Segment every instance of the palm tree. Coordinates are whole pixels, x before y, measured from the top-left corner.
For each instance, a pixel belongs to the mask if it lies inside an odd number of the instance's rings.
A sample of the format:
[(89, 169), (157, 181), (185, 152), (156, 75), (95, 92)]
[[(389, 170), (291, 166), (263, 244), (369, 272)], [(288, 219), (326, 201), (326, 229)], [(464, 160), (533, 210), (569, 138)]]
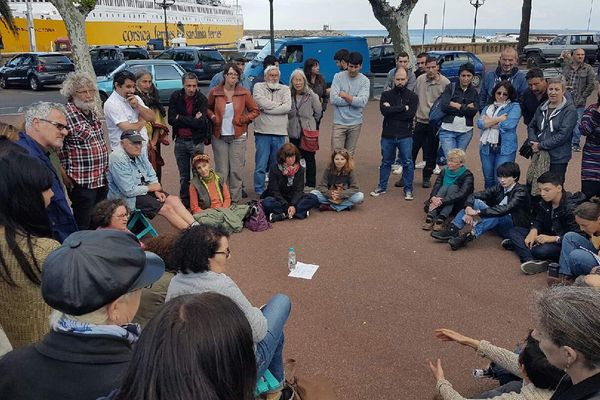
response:
[(12, 13), (7, 0), (0, 0), (0, 20), (13, 34), (17, 34), (17, 30)]

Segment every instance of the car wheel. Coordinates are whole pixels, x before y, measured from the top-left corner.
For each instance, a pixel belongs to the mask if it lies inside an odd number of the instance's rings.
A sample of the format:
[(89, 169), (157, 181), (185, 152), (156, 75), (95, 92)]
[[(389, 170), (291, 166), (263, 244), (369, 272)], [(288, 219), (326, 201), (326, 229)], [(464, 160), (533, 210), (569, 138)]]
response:
[(103, 105), (105, 103), (108, 98), (108, 96), (105, 92), (101, 91), (100, 90), (99, 95), (100, 99)]
[(42, 86), (38, 79), (35, 75), (31, 75), (29, 78), (29, 85), (32, 91), (37, 91), (41, 90)]
[(3, 75), (0, 75), (0, 88), (4, 89), (8, 88), (8, 85), (6, 79)]
[(479, 75), (474, 75), (472, 81), (472, 85), (475, 87), (479, 87), (479, 86), (481, 82), (481, 76)]
[(526, 54), (527, 60), (527, 65), (530, 66), (535, 66), (540, 64), (544, 62), (544, 60), (541, 55), (537, 52), (530, 52)]

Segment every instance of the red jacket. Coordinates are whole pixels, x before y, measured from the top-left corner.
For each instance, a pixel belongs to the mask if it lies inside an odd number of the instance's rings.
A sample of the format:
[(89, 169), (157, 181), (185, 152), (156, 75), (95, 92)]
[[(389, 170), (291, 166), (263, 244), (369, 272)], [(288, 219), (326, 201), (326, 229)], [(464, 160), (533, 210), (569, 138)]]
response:
[[(253, 120), (258, 117), (260, 113), (259, 109), (250, 92), (238, 84), (235, 88), (234, 94), (232, 100), (234, 111), (233, 123), (234, 127), (234, 137), (237, 138), (246, 132), (249, 123)], [(212, 120), (214, 128), (213, 131), (215, 137), (220, 138), (221, 132), (222, 120), (227, 100), (224, 91), (224, 86), (222, 84), (215, 87), (210, 91), (208, 99), (208, 117)]]

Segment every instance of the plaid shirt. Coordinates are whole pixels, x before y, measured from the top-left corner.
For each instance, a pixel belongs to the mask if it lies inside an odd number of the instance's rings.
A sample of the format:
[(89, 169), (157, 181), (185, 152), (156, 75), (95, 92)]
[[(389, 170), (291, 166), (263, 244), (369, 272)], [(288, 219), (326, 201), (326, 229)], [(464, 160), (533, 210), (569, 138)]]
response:
[(96, 189), (107, 185), (108, 157), (109, 153), (102, 130), (102, 123), (93, 111), (87, 116), (82, 112), (71, 102), (66, 103), (68, 128), (69, 133), (64, 140), (63, 147), (59, 154), (62, 165), (68, 176), (81, 186), (90, 189)]

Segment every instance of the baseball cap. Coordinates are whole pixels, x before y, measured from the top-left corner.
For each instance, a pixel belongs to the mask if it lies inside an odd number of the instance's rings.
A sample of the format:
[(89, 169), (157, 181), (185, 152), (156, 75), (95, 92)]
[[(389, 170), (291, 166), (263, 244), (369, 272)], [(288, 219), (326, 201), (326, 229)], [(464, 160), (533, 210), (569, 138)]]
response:
[(142, 136), (136, 131), (132, 130), (127, 130), (129, 131), (124, 131), (121, 135), (121, 140), (127, 139), (134, 143), (143, 142), (144, 140)]
[(129, 232), (109, 229), (90, 231), (79, 231), (70, 235), (59, 248), (49, 254), (43, 265), (42, 276), (42, 296), (49, 306), (64, 313), (77, 316), (89, 313), (111, 303), (126, 293), (148, 286), (161, 278), (165, 269), (164, 261), (156, 254), (144, 251), (136, 237)]

